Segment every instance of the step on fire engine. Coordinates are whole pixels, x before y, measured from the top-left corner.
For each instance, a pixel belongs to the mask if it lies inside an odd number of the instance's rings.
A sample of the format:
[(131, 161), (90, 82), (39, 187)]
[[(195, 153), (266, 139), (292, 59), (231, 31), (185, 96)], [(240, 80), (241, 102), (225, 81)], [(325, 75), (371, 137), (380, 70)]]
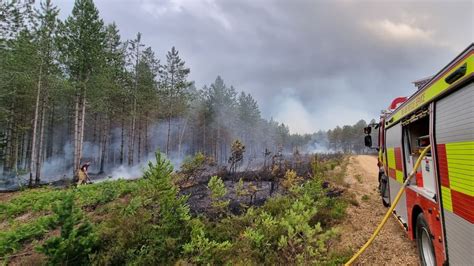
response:
[[(379, 123), (371, 125), (365, 129), (365, 145), (379, 150), (379, 188), (383, 204), (389, 206), (403, 185), (408, 175), (413, 170), (417, 171), (415, 177), (410, 180), (393, 212), (407, 231), (409, 238), (416, 241), (422, 265), (474, 265), (474, 43), (470, 46), (437, 74), (430, 78), (414, 82), (418, 89), (410, 98), (401, 97), (394, 100), (387, 110), (382, 113)], [(431, 144), (431, 149), (422, 159), (421, 167), (413, 169), (415, 162), (420, 158), (420, 151)], [(377, 133), (377, 145), (372, 145), (371, 132)]]

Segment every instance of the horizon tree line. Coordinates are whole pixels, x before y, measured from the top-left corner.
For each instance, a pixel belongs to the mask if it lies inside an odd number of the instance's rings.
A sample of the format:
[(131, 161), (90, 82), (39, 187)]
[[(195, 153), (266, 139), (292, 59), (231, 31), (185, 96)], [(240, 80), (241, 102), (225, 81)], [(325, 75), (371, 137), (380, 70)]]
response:
[[(29, 185), (40, 184), (42, 176), (61, 175), (73, 176), (83, 162), (92, 160), (94, 171), (100, 174), (120, 165), (133, 166), (142, 163), (157, 149), (180, 162), (185, 156), (200, 152), (212, 158), (219, 164), (226, 164), (231, 153), (231, 145), (237, 138), (246, 145), (246, 158), (255, 158), (263, 156), (264, 151), (283, 149), (289, 151), (312, 142), (323, 142), (328, 138), (335, 149), (349, 149), (339, 140), (334, 140), (337, 130), (310, 135), (290, 134), (288, 126), (276, 121), (262, 118), (257, 102), (251, 95), (226, 84), (219, 75), (213, 83), (198, 89), (189, 78), (191, 70), (180, 56), (178, 49), (172, 47), (166, 54), (163, 62), (156, 56), (155, 51), (144, 43), (140, 32), (131, 40), (123, 40), (115, 22), (108, 24), (101, 19), (93, 0), (76, 0), (71, 14), (64, 20), (58, 19), (59, 9), (49, 0), (42, 0), (38, 6), (30, 1), (1, 1), (0, 6), (0, 163), (3, 177), (27, 176)], [(359, 150), (355, 141), (350, 149)]]

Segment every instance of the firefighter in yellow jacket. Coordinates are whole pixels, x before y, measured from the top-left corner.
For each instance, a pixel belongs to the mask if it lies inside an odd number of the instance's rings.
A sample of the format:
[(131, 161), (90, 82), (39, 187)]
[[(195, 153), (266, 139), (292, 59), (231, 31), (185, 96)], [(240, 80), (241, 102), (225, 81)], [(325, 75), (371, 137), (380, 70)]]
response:
[(90, 162), (87, 162), (83, 165), (82, 165), (78, 172), (78, 180), (77, 185), (88, 184), (86, 183), (90, 182), (90, 178), (88, 174), (88, 167), (90, 166)]

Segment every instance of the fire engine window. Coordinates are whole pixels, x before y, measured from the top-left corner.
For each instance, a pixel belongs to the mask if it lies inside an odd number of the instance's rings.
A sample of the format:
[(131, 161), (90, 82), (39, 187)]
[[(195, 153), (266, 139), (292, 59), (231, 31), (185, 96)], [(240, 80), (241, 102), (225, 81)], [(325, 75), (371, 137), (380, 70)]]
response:
[(406, 130), (407, 138), (404, 140), (408, 142), (405, 147), (408, 148), (407, 152), (412, 155), (418, 155), (422, 149), (430, 144), (429, 133), (429, 115), (419, 119), (407, 125)]
[[(405, 164), (405, 168), (406, 174), (410, 173), (414, 166), (414, 164), (418, 158), (422, 149), (428, 145), (429, 145), (429, 117), (426, 112), (423, 113), (426, 115), (421, 114), (415, 115), (409, 119), (411, 121), (406, 121), (403, 128), (403, 149)], [(411, 184), (415, 184), (416, 183), (415, 179), (412, 179)]]

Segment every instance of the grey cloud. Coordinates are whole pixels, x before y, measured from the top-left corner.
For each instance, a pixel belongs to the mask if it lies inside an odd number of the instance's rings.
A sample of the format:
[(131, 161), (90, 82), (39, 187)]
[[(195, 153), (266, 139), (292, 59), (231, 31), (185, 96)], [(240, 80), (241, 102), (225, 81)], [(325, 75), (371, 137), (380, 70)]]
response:
[[(474, 5), (472, 1), (322, 1), (234, 0), (210, 1), (187, 0), (147, 1), (104, 0), (96, 2), (102, 16), (106, 22), (116, 21), (124, 38), (132, 38), (138, 31), (142, 32), (144, 41), (162, 56), (173, 45), (177, 47), (191, 68), (191, 78), (200, 86), (211, 82), (220, 74), (227, 83), (253, 94), (259, 102), (264, 116), (279, 119), (289, 124), (293, 132), (303, 132), (334, 127), (339, 124), (355, 123), (359, 118), (368, 119), (377, 117), (380, 110), (386, 107), (391, 99), (398, 96), (410, 94), (415, 90), (409, 82), (435, 73), (474, 40)], [(65, 13), (70, 12), (72, 5), (66, 1), (58, 3)], [(284, 102), (285, 97), (292, 102)]]

